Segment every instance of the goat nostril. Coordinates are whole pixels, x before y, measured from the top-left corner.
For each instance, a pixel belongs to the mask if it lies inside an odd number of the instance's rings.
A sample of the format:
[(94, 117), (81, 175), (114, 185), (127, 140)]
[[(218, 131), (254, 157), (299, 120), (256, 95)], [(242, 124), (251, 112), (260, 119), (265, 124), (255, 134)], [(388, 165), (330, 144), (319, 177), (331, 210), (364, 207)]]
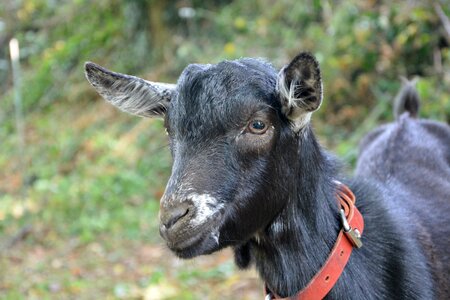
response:
[(163, 225), (168, 229), (171, 227), (181, 219), (186, 216), (189, 212), (189, 209), (183, 209), (179, 210), (175, 210), (171, 212), (166, 222), (163, 222)]

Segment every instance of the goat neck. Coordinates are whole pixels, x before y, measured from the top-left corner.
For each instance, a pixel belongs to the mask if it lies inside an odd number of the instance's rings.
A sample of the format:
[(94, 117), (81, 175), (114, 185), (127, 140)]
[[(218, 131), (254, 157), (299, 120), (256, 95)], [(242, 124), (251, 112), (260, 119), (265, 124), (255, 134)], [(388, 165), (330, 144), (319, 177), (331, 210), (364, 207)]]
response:
[(293, 165), (293, 169), (297, 176), (290, 176), (285, 183), (292, 186), (284, 189), (290, 191), (286, 205), (279, 215), (263, 231), (259, 232), (251, 242), (250, 248), (259, 272), (271, 290), (284, 297), (294, 294), (305, 287), (317, 271), (321, 268), (334, 244), (340, 228), (338, 213), (338, 207), (335, 196), (336, 186), (333, 181), (336, 167), (330, 156), (321, 149), (310, 129), (308, 127), (305, 132), (300, 133), (298, 143), (298, 159)]

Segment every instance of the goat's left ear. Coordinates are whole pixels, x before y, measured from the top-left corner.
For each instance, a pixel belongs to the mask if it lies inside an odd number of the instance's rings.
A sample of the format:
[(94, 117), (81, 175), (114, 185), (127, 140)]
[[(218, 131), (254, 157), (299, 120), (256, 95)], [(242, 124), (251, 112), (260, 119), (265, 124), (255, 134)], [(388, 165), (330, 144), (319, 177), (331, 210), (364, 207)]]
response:
[(298, 131), (307, 125), (310, 119), (312, 112), (316, 111), (320, 106), (322, 101), (322, 84), (320, 71), (318, 62), (312, 54), (305, 52), (299, 54), (286, 66), (282, 68), (279, 74), (277, 82), (277, 90), (279, 94), (282, 107), (284, 113), (292, 122), (294, 126), (294, 130)]

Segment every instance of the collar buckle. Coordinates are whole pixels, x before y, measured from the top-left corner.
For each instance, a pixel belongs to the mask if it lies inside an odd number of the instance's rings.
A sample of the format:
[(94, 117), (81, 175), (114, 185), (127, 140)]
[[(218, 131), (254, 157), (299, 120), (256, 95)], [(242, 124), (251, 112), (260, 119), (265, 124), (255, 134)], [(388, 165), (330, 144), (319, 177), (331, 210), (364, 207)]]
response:
[(340, 212), (340, 218), (343, 226), (343, 230), (345, 235), (349, 240), (353, 246), (357, 248), (361, 248), (363, 244), (362, 244), (360, 231), (356, 228), (353, 229), (348, 222), (347, 217), (346, 219), (345, 213), (343, 209), (341, 209)]

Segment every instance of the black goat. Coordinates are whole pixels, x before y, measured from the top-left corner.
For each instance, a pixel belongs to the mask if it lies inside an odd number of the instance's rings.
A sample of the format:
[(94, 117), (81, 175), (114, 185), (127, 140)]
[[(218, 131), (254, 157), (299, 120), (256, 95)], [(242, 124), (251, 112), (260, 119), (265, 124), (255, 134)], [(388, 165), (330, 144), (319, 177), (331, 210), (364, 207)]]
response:
[[(160, 232), (170, 249), (179, 257), (186, 258), (211, 253), (228, 246), (234, 247), (236, 264), (243, 269), (253, 262), (270, 291), (282, 297), (292, 296), (304, 288), (326, 261), (342, 227), (336, 196), (338, 187), (335, 180), (345, 181), (356, 195), (357, 205), (365, 220), (365, 229), (362, 237), (363, 247), (354, 251), (340, 278), (325, 299), (449, 299), (450, 261), (448, 247), (450, 243), (450, 129), (447, 125), (411, 118), (406, 111), (394, 123), (378, 129), (364, 140), (355, 180), (342, 180), (334, 159), (320, 147), (309, 125), (310, 115), (321, 106), (322, 85), (318, 63), (311, 54), (301, 53), (279, 72), (266, 62), (258, 59), (244, 59), (222, 62), (216, 65), (189, 65), (182, 73), (176, 85), (158, 84), (135, 77), (112, 72), (92, 63), (86, 63), (87, 78), (104, 98), (122, 110), (141, 116), (163, 116), (168, 134), (173, 160), (172, 173), (161, 201)], [(397, 109), (398, 113), (417, 101), (409, 98)]]

